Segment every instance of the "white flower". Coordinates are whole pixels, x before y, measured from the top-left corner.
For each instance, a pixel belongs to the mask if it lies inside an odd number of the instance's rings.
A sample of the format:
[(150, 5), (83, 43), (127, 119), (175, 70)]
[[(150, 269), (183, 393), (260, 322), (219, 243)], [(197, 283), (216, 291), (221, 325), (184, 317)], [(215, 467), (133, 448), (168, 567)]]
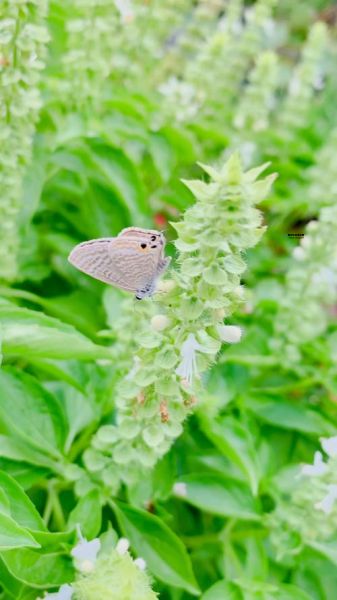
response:
[(128, 0), (114, 0), (115, 4), (116, 7), (120, 14), (121, 18), (124, 22), (127, 22), (133, 19), (133, 14), (132, 5), (130, 1)]
[(44, 596), (43, 600), (71, 600), (73, 594), (73, 590), (71, 585), (66, 584), (61, 586), (58, 592), (54, 593), (48, 593)]
[(328, 485), (328, 492), (326, 496), (324, 497), (322, 501), (318, 502), (314, 505), (316, 509), (321, 510), (326, 514), (330, 514), (333, 508), (334, 503), (337, 498), (337, 485)]
[(182, 482), (176, 482), (173, 486), (173, 493), (177, 496), (184, 498), (187, 496), (187, 488), (186, 483)]
[(157, 292), (160, 293), (168, 293), (172, 291), (175, 288), (176, 284), (174, 280), (172, 279), (167, 279), (165, 280), (160, 280), (157, 285)]
[(182, 359), (178, 367), (176, 368), (175, 373), (181, 377), (182, 379), (187, 380), (190, 385), (193, 379), (193, 376), (197, 374), (196, 355), (197, 350), (201, 351), (203, 348), (197, 341), (194, 334), (189, 334), (187, 338), (183, 344), (181, 350), (181, 355)]
[(152, 328), (156, 331), (162, 331), (167, 328), (170, 323), (170, 320), (166, 315), (158, 314), (154, 316), (153, 316), (151, 320), (151, 324)]
[(101, 544), (100, 539), (96, 538), (88, 542), (82, 535), (78, 525), (77, 529), (80, 542), (72, 549), (71, 554), (75, 560), (75, 565), (78, 570), (84, 572), (91, 572), (94, 568), (95, 563), (97, 558), (97, 555), (101, 548)]
[(301, 473), (302, 475), (311, 476), (317, 476), (321, 475), (325, 473), (327, 469), (327, 466), (325, 462), (324, 464), (322, 453), (318, 451), (316, 452), (315, 452), (313, 465), (307, 464), (303, 465), (301, 469)]
[(127, 553), (128, 550), (130, 545), (129, 540), (125, 538), (120, 538), (116, 546), (116, 549), (117, 553), (121, 556)]
[(306, 256), (306, 254), (304, 250), (301, 246), (298, 246), (294, 248), (293, 252), (293, 256), (296, 260), (301, 261), (305, 260)]
[(310, 248), (311, 245), (312, 247), (312, 241), (310, 237), (306, 236), (307, 237), (302, 238), (301, 242), (301, 246), (306, 249)]
[(129, 372), (126, 376), (126, 380), (133, 380), (133, 379), (139, 368), (141, 363), (141, 359), (137, 356), (135, 356), (134, 355), (133, 364)]
[(144, 571), (146, 568), (146, 561), (142, 558), (140, 557), (134, 560), (134, 564), (142, 571)]
[(337, 456), (337, 436), (332, 436), (334, 437), (326, 438), (320, 438), (321, 444), (323, 449), (330, 457), (334, 457)]
[(217, 325), (217, 330), (222, 341), (230, 343), (237, 343), (240, 341), (242, 333), (241, 329), (237, 326), (223, 325), (219, 325), (218, 327)]

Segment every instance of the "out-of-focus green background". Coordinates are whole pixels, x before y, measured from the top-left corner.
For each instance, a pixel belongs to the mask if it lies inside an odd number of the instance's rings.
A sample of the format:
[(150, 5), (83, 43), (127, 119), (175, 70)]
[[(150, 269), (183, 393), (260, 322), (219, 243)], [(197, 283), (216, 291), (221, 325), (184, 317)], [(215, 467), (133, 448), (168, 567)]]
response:
[[(132, 552), (146, 559), (154, 590), (165, 600), (185, 600), (198, 596), (205, 600), (334, 600), (337, 596), (337, 410), (337, 209), (337, 78), (337, 3), (315, 0), (299, 3), (288, 0), (133, 0), (2, 0), (0, 11), (0, 335), (2, 351), (0, 391), (0, 599), (33, 600), (76, 578), (69, 553), (76, 540), (74, 523), (80, 522), (85, 537), (113, 542), (124, 534), (130, 539)], [(248, 267), (242, 278), (247, 298), (230, 322), (243, 328), (241, 343), (224, 348), (204, 379), (205, 397), (189, 417), (170, 450), (138, 483), (115, 485), (113, 459), (105, 478), (96, 454), (86, 454), (99, 428), (119, 421), (115, 399), (121, 379), (133, 351), (128, 335), (137, 327), (138, 308), (123, 305), (123, 295), (75, 270), (66, 260), (71, 248), (85, 239), (114, 236), (129, 225), (165, 230), (168, 254), (175, 258), (173, 225), (196, 200), (181, 179), (207, 179), (198, 162), (220, 167), (234, 151), (240, 154), (244, 170), (270, 161), (266, 171), (279, 173), (270, 195), (260, 204), (266, 231), (261, 241), (244, 256)], [(120, 594), (110, 598), (132, 600)]]

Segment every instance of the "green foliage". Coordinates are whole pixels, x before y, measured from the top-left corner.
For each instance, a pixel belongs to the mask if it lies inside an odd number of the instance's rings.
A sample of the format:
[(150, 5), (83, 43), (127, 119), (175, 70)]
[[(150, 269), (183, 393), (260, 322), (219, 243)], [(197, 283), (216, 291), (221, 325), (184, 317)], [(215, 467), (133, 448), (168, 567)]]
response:
[[(55, 600), (191, 600), (328, 600), (337, 596), (337, 482), (336, 477), (337, 433), (337, 345), (336, 80), (336, 35), (333, 11), (321, 0), (298, 4), (265, 0), (244, 3), (240, 0), (133, 0), (77, 0), (68, 4), (59, 0), (4, 0), (0, 8), (0, 235), (2, 242), (0, 318), (0, 600), (36, 600), (45, 596)], [(113, 236), (129, 225), (164, 230), (173, 262), (151, 298), (140, 302), (75, 270), (66, 260), (72, 246), (86, 239)]]

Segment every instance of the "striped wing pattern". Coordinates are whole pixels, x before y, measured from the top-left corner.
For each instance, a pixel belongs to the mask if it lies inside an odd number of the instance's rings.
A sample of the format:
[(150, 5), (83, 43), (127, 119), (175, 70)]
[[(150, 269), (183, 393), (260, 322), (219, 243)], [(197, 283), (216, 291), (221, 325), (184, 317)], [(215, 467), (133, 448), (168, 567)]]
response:
[(79, 270), (105, 283), (114, 285), (124, 290), (136, 293), (137, 297), (142, 298), (153, 293), (155, 280), (163, 270), (163, 261), (165, 261), (163, 252), (164, 242), (160, 244), (150, 243), (155, 233), (163, 239), (163, 235), (154, 231), (135, 228), (128, 228), (128, 230), (123, 230), (119, 236), (114, 238), (104, 238), (92, 240), (79, 244), (73, 249), (68, 258), (69, 262)]

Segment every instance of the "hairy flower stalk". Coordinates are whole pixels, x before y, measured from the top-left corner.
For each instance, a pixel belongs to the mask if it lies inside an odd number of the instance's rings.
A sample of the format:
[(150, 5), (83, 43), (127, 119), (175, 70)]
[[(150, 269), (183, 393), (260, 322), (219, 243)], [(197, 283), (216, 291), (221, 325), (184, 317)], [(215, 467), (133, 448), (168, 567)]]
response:
[(328, 541), (335, 533), (337, 525), (337, 436), (329, 438), (321, 438), (322, 450), (326, 457), (319, 451), (315, 453), (313, 465), (302, 465), (294, 487), (291, 492), (291, 497), (279, 502), (276, 509), (267, 519), (272, 528), (272, 541), (277, 550), (279, 558), (288, 553), (299, 553), (304, 545), (314, 546), (318, 543)]
[(336, 159), (337, 143), (337, 126), (331, 132), (326, 141), (320, 150), (317, 157), (316, 164), (310, 169), (311, 183), (308, 195), (309, 209), (312, 215), (322, 206), (335, 204), (337, 200), (337, 188), (336, 171), (337, 163)]
[(43, 69), (47, 43), (49, 38), (45, 23), (48, 4), (47, 0), (3, 0), (0, 7), (0, 117), (1, 123), (0, 136), (0, 235), (2, 246), (2, 258), (0, 268), (0, 278), (11, 280), (16, 276), (16, 259), (18, 248), (18, 218), (22, 193), (22, 179), (31, 155), (32, 140), (41, 104), (39, 88), (41, 70)]
[(323, 71), (323, 60), (326, 49), (328, 40), (327, 29), (323, 22), (319, 22), (311, 27), (308, 38), (304, 47), (301, 59), (294, 72), (289, 85), (288, 93), (281, 111), (278, 126), (278, 134), (287, 141), (291, 140), (297, 130), (307, 125), (307, 119), (316, 87), (320, 88)]
[(294, 256), (295, 260), (286, 276), (285, 288), (280, 303), (280, 307), (275, 322), (275, 329), (277, 336), (272, 342), (272, 350), (280, 353), (281, 358), (290, 364), (300, 359), (301, 355), (300, 347), (325, 331), (328, 323), (328, 313), (327, 308), (335, 303), (337, 295), (337, 205), (321, 209), (319, 221), (313, 221), (307, 226), (305, 236), (294, 250)]
[(240, 32), (239, 22), (235, 28), (233, 21), (226, 24), (226, 18), (219, 25), (218, 29), (210, 39), (208, 43), (201, 51), (195, 62), (190, 64), (190, 68), (186, 75), (186, 79), (192, 83), (198, 88), (200, 96), (204, 98), (203, 110), (208, 117), (216, 117), (224, 119), (224, 109), (231, 113), (233, 100), (237, 95), (252, 61), (264, 45), (265, 29), (271, 18), (275, 0), (258, 0), (247, 16), (247, 22)]
[[(104, 85), (111, 74), (113, 69), (113, 57), (116, 44), (116, 34), (124, 26), (125, 15), (121, 14), (121, 8), (110, 0), (75, 0), (71, 5), (71, 12), (66, 22), (66, 50), (62, 58), (62, 65), (64, 76), (61, 82), (59, 77), (55, 83), (55, 92), (60, 95), (60, 100), (67, 109), (90, 109), (94, 104), (97, 110), (96, 102), (102, 97)], [(48, 86), (53, 87), (52, 79)], [(129, 10), (129, 2), (126, 9)]]
[(249, 82), (245, 90), (236, 112), (234, 120), (234, 125), (239, 131), (243, 129), (254, 132), (264, 130), (268, 127), (269, 121), (269, 115), (275, 103), (275, 91), (277, 83), (278, 67), (278, 62), (277, 55), (271, 51), (266, 51), (259, 55), (254, 69), (253, 69), (249, 78)]
[[(142, 470), (153, 466), (159, 458), (164, 455), (182, 431), (182, 424), (202, 392), (201, 375), (214, 362), (223, 342), (238, 342), (241, 334), (240, 329), (223, 323), (243, 301), (243, 289), (240, 283), (240, 277), (247, 267), (241, 255), (257, 243), (264, 230), (261, 213), (254, 206), (268, 194), (275, 175), (271, 175), (260, 181), (255, 181), (267, 165), (243, 173), (239, 156), (234, 153), (219, 171), (207, 166), (202, 167), (210, 177), (210, 183), (198, 180), (185, 182), (196, 198), (196, 204), (185, 212), (182, 222), (173, 224), (179, 236), (175, 243), (179, 253), (177, 270), (172, 272), (172, 280), (162, 281), (153, 302), (156, 314), (150, 321), (144, 318), (141, 331), (134, 336), (138, 347), (132, 378), (127, 376), (117, 385), (115, 400), (117, 411), (116, 424), (103, 426), (94, 437), (92, 445), (84, 455), (84, 462), (98, 484), (105, 480), (105, 473), (110, 472), (110, 486), (106, 486), (109, 493), (118, 486), (120, 480), (130, 484), (141, 476)], [(128, 329), (133, 330), (132, 319)]]

